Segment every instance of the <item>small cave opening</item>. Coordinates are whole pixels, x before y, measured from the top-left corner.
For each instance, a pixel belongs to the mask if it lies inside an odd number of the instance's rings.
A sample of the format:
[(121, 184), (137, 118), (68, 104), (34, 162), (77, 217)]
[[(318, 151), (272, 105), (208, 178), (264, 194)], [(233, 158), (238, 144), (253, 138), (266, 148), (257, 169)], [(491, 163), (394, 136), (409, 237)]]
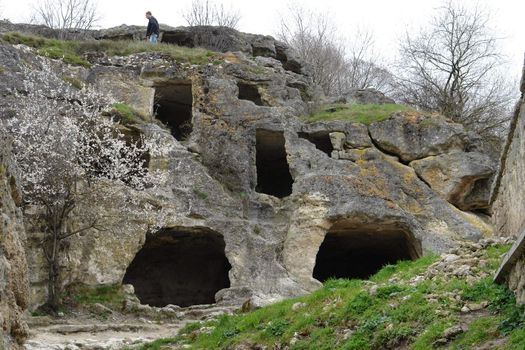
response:
[(174, 45), (192, 48), (196, 46), (195, 45), (193, 37), (189, 35), (187, 35), (187, 33), (175, 31), (167, 31), (163, 33), (162, 38), (162, 43), (170, 44), (174, 44)]
[(193, 129), (192, 120), (192, 88), (191, 81), (181, 81), (180, 83), (156, 87), (155, 92), (155, 113), (156, 117), (170, 128), (172, 134), (177, 140), (181, 141), (185, 140), (189, 136)]
[(188, 228), (184, 229), (165, 229), (148, 236), (144, 245), (128, 267), (122, 282), (133, 285), (137, 296), (142, 304), (148, 304), (152, 306), (161, 307), (171, 304), (183, 307), (202, 304), (210, 304), (215, 302), (215, 293), (222, 289), (230, 287), (228, 273), (231, 267), (225, 255), (225, 243), (222, 235), (209, 229), (201, 228)]
[(239, 92), (238, 97), (239, 99), (243, 100), (247, 100), (252, 102), (259, 106), (263, 106), (265, 105), (262, 100), (261, 96), (256, 86), (254, 85), (241, 82), (237, 82), (238, 92)]
[(421, 256), (421, 246), (411, 233), (393, 224), (367, 224), (335, 223), (327, 234), (317, 253), (316, 262), (313, 273), (313, 277), (322, 282), (330, 278), (366, 279), (380, 270), (383, 266), (403, 260), (415, 260)]
[(330, 139), (329, 132), (321, 132), (311, 133), (299, 132), (298, 135), (301, 138), (305, 139), (314, 144), (316, 148), (320, 150), (329, 156), (331, 156), (332, 152), (334, 149), (332, 143)]
[(293, 178), (290, 173), (289, 167), (286, 156), (285, 143), (285, 139), (282, 131), (272, 131), (260, 129), (256, 131), (256, 158), (257, 180), (256, 191), (260, 193), (265, 193), (280, 198), (284, 198), (292, 193)]

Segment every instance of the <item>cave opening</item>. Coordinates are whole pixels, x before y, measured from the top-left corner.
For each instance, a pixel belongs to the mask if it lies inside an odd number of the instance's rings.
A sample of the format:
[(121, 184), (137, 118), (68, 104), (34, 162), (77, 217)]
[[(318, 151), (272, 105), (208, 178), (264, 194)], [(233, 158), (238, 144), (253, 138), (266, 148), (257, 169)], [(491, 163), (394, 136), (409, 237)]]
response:
[(366, 279), (380, 270), (383, 266), (403, 260), (414, 260), (421, 256), (421, 245), (408, 231), (393, 224), (375, 224), (336, 223), (327, 234), (317, 253), (316, 262), (312, 277), (322, 282), (330, 278)]
[(237, 83), (239, 95), (238, 96), (239, 99), (251, 101), (256, 104), (256, 105), (261, 106), (265, 105), (262, 100), (261, 96), (256, 86), (254, 85), (241, 82)]
[(293, 178), (290, 173), (289, 167), (286, 156), (285, 143), (285, 139), (282, 131), (272, 131), (260, 129), (256, 131), (256, 158), (257, 180), (256, 191), (260, 193), (265, 193), (280, 198), (284, 198), (292, 193)]
[(228, 274), (231, 267), (225, 255), (225, 243), (222, 235), (209, 229), (201, 228), (189, 228), (184, 229), (165, 229), (147, 237), (145, 244), (128, 267), (122, 283), (133, 285), (137, 296), (142, 304), (148, 304), (152, 306), (161, 307), (171, 304), (185, 307), (193, 305), (210, 304), (215, 302), (215, 293), (230, 286)]
[(192, 120), (192, 88), (191, 81), (182, 81), (175, 84), (160, 86), (155, 89), (155, 113), (156, 117), (170, 128), (172, 134), (177, 140), (181, 141), (185, 140), (189, 136), (193, 129)]
[(332, 152), (334, 149), (332, 143), (330, 139), (329, 132), (323, 132), (307, 133), (301, 132), (297, 134), (301, 138), (305, 139), (314, 144), (316, 148), (320, 150), (329, 156), (331, 156)]

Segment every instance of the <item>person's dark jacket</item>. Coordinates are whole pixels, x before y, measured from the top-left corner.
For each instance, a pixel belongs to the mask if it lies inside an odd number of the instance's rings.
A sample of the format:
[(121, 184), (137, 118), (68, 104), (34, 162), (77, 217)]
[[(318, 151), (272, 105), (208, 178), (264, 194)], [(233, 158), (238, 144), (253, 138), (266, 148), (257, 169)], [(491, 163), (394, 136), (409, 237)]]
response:
[(149, 19), (146, 36), (148, 37), (152, 35), (153, 34), (159, 35), (159, 26), (158, 21), (154, 18), (156, 17), (151, 16)]

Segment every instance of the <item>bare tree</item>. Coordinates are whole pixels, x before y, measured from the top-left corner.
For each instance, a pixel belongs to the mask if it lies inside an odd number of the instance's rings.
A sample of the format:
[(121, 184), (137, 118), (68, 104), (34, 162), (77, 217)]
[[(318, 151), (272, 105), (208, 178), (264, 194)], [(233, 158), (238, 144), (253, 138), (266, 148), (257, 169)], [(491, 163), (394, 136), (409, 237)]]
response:
[(189, 26), (222, 26), (235, 29), (240, 21), (241, 17), (238, 11), (230, 8), (230, 9), (225, 8), (223, 4), (217, 4), (209, 0), (193, 0), (189, 8), (183, 13), (183, 17), (187, 22)]
[(326, 15), (312, 13), (299, 6), (291, 5), (288, 10), (288, 15), (281, 18), (280, 28), (277, 34), (278, 38), (296, 50), (298, 54), (304, 61), (310, 65), (314, 82), (320, 85), (325, 93), (329, 95), (333, 94), (336, 84), (337, 78), (343, 70), (345, 65), (344, 52), (344, 48), (341, 43), (336, 37), (336, 29)]
[(343, 94), (353, 89), (372, 87), (379, 89), (386, 88), (390, 75), (387, 70), (374, 61), (373, 49), (373, 35), (367, 31), (356, 31), (351, 39), (338, 37), (338, 30), (327, 14), (309, 12), (298, 5), (291, 5), (288, 10), (288, 14), (281, 18), (281, 23), (277, 37), (296, 50), (300, 57), (311, 66), (314, 82), (320, 85), (326, 95), (330, 96)]
[(400, 99), (406, 103), (417, 106), (425, 110), (437, 111), (454, 120), (460, 122), (478, 131), (488, 132), (497, 129), (504, 124), (509, 115), (506, 110), (514, 96), (507, 82), (499, 75), (498, 70), (503, 60), (498, 50), (498, 38), (490, 28), (490, 15), (478, 7), (468, 8), (452, 1), (447, 1), (432, 19), (429, 26), (416, 34), (407, 33), (401, 44), (401, 60), (399, 69), (397, 86)]
[(83, 30), (92, 29), (98, 18), (96, 0), (43, 0), (36, 5), (31, 19), (36, 23), (43, 24), (51, 28), (58, 29), (62, 31), (69, 30)]
[(338, 78), (337, 93), (342, 94), (353, 89), (363, 89), (372, 87), (385, 93), (391, 93), (393, 76), (391, 72), (385, 68), (380, 57), (374, 50), (374, 39), (372, 33), (368, 30), (357, 29), (346, 41), (346, 53), (345, 66), (343, 72)]

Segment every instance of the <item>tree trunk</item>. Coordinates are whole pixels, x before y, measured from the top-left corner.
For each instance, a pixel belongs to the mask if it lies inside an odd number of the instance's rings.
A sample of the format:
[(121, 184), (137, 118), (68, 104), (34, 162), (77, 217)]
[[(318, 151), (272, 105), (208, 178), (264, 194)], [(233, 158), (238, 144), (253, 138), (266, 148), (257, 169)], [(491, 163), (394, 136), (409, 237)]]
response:
[(49, 262), (48, 271), (48, 294), (46, 303), (50, 310), (54, 312), (58, 311), (60, 305), (59, 288), (58, 283), (59, 283), (58, 279), (59, 271), (58, 263), (56, 257), (53, 261)]
[(52, 234), (51, 241), (47, 249), (44, 243), (44, 250), (47, 250), (46, 254), (48, 263), (48, 294), (47, 298), (46, 305), (50, 310), (51, 312), (55, 313), (58, 311), (60, 304), (59, 266), (58, 244), (60, 243), (58, 239), (58, 233), (59, 231), (55, 229)]

